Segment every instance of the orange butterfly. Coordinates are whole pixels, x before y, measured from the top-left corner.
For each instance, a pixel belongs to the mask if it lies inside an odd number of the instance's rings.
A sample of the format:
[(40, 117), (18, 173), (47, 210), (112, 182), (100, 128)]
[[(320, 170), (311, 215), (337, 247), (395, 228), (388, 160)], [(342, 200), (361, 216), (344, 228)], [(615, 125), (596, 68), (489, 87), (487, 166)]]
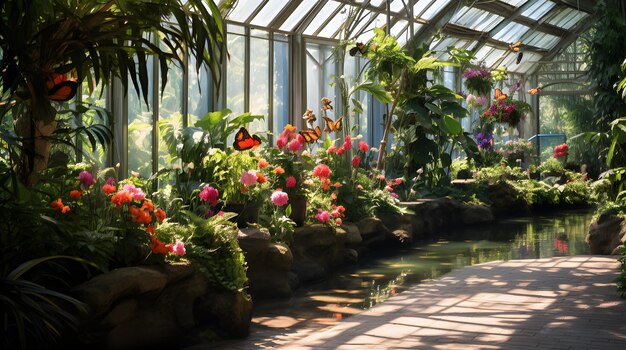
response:
[(542, 89), (543, 88), (537, 87), (535, 88), (530, 89), (529, 88), (528, 93), (532, 95), (537, 95), (541, 93)]
[(232, 146), (237, 150), (241, 151), (246, 150), (252, 148), (261, 144), (261, 139), (256, 135), (252, 135), (243, 127), (241, 127), (235, 136), (235, 140)]
[(501, 89), (497, 88), (495, 89), (494, 98), (499, 101), (499, 100), (503, 100), (509, 97), (508, 96), (508, 95), (503, 93)]
[(519, 41), (514, 44), (509, 44), (508, 46), (511, 51), (515, 52), (519, 52), (521, 49), (522, 43), (523, 42)]
[(321, 130), (318, 125), (315, 129), (307, 129), (299, 131), (299, 134), (304, 138), (307, 143), (313, 143), (317, 141), (321, 136)]
[(78, 84), (76, 80), (71, 78), (67, 78), (66, 74), (55, 74), (54, 79), (47, 82), (48, 94), (48, 98), (51, 100), (61, 102), (67, 101), (73, 98), (77, 92)]
[(326, 116), (322, 117), (326, 123), (325, 130), (327, 131), (334, 132), (341, 131), (342, 127), (342, 124), (343, 116), (334, 121)]

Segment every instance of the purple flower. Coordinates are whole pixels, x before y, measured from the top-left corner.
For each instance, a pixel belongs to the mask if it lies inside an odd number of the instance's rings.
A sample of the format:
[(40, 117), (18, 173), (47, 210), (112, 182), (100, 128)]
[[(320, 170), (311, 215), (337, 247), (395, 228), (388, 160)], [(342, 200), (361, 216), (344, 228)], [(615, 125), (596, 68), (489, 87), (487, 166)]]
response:
[(96, 181), (91, 173), (86, 171), (82, 171), (79, 175), (79, 180), (83, 186), (87, 188), (95, 184)]

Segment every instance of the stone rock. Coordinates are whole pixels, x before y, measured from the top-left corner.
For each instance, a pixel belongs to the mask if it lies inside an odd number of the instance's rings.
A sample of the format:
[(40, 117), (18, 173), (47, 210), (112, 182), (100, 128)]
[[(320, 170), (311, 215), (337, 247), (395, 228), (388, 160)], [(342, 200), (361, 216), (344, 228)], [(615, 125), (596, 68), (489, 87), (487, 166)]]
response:
[(403, 245), (410, 245), (412, 242), (412, 233), (406, 230), (401, 229), (397, 229), (393, 231), (392, 232), (392, 236), (393, 235), (396, 241)]
[(519, 215), (526, 213), (530, 213), (530, 209), (528, 205), (515, 188), (510, 183), (503, 181), (501, 181), (494, 184), (489, 185), (488, 189), (489, 193), (489, 197), (492, 203), (491, 208), (495, 215), (505, 215), (511, 213), (515, 213)]
[(342, 250), (342, 254), (344, 255), (345, 259), (345, 261), (352, 263), (354, 263), (358, 262), (358, 258), (359, 254), (358, 253), (355, 249), (347, 248)]
[(195, 271), (195, 269), (191, 267), (191, 263), (170, 263), (160, 266), (159, 265), (159, 270), (163, 272), (167, 279), (168, 284), (191, 276)]
[(373, 217), (368, 217), (362, 219), (356, 223), (360, 233), (360, 234), (364, 241), (373, 236), (386, 236), (389, 234), (389, 230), (384, 224), (381, 219)]
[(461, 206), (461, 219), (462, 223), (466, 225), (482, 223), (488, 223), (494, 221), (494, 217), (492, 212), (490, 208), (482, 205), (478, 205), (468, 204), (463, 203)]
[(598, 220), (590, 225), (589, 231), (585, 239), (590, 246), (591, 254), (617, 254), (620, 246), (623, 244), (626, 239), (626, 221), (623, 217), (607, 216), (601, 216)]
[(203, 316), (209, 315), (219, 328), (230, 336), (238, 338), (243, 338), (249, 335), (250, 325), (252, 314), (252, 301), (241, 293), (234, 294), (226, 292), (220, 293), (212, 293), (202, 298), (197, 304), (196, 314), (201, 320)]
[(73, 292), (78, 299), (84, 302), (89, 306), (91, 314), (100, 316), (109, 310), (114, 303), (120, 299), (130, 296), (134, 296), (148, 293), (157, 294), (164, 288), (168, 280), (166, 275), (152, 268), (144, 267), (127, 267), (114, 270), (110, 272), (96, 277), (76, 287)]
[(343, 263), (343, 257), (340, 253), (343, 243), (337, 236), (335, 230), (327, 225), (317, 224), (313, 225), (296, 228), (294, 236), (294, 240), (291, 246), (294, 259), (294, 264), (293, 271), (298, 274), (299, 280), (303, 282), (317, 279), (325, 275), (332, 270), (332, 268)]
[(293, 263), (293, 256), (289, 248), (284, 245), (271, 243), (271, 238), (268, 232), (252, 227), (239, 229), (238, 236), (239, 245), (244, 253), (248, 267), (247, 276), (250, 282), (250, 292), (255, 298), (276, 297), (291, 297), (291, 292), (288, 275)]
[(363, 240), (358, 227), (356, 224), (349, 222), (343, 222), (343, 223), (340, 228), (346, 232), (346, 239), (345, 243), (349, 246), (355, 246), (360, 244)]
[[(97, 308), (92, 308), (85, 321), (80, 339), (107, 349), (125, 349), (148, 348), (170, 343), (182, 336), (188, 335), (191, 330), (203, 323), (213, 325), (218, 331), (233, 336), (241, 337), (248, 334), (251, 317), (251, 301), (242, 293), (235, 293), (214, 287), (205, 275), (189, 264), (178, 264), (174, 266), (143, 267), (119, 269), (97, 277), (78, 287), (77, 292), (83, 301), (97, 299), (88, 293), (102, 294), (103, 290), (96, 290), (94, 286), (100, 286), (103, 280), (113, 286), (117, 286), (119, 290), (104, 289), (104, 292), (112, 292), (119, 297), (113, 299), (118, 300), (108, 313), (100, 314)], [(152, 278), (142, 289), (132, 284), (141, 283), (139, 277), (135, 283), (128, 280), (138, 271)], [(153, 293), (157, 290), (153, 272), (161, 276), (163, 281), (167, 281), (166, 274), (176, 276), (158, 289), (159, 293)], [(120, 290), (119, 286), (128, 286)], [(163, 273), (156, 270), (170, 271)]]

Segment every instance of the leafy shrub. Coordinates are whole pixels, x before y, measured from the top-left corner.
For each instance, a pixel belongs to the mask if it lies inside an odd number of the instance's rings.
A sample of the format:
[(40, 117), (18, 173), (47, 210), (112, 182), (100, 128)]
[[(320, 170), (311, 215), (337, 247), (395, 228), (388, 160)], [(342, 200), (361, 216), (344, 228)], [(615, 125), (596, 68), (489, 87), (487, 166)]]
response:
[(487, 167), (479, 169), (475, 177), (477, 181), (482, 182), (489, 183), (493, 183), (504, 180), (520, 180), (527, 179), (528, 175), (522, 171), (519, 167), (511, 167), (495, 166), (493, 167)]

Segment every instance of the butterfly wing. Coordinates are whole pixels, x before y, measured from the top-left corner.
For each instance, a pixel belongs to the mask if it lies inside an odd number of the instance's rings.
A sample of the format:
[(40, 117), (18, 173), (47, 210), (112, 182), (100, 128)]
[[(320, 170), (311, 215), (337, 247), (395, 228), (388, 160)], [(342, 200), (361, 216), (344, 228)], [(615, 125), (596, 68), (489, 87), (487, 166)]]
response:
[(349, 54), (350, 56), (354, 56), (359, 52), (359, 48), (356, 46), (354, 47), (349, 50)]
[(510, 50), (514, 52), (518, 52), (522, 49), (521, 48), (522, 43), (519, 41), (514, 44), (510, 44), (508, 45)]
[(323, 117), (324, 120), (326, 124), (325, 130), (327, 130), (330, 132), (336, 132), (341, 130), (343, 116), (336, 121), (333, 121), (333, 120), (327, 117)]
[(504, 94), (501, 89), (497, 88), (495, 89), (494, 98), (497, 100), (503, 100), (507, 98), (509, 96), (505, 94)]
[(335, 128), (335, 131), (341, 131), (342, 127), (343, 116), (342, 116), (336, 120), (334, 124)]
[(519, 64), (521, 61), (523, 57), (523, 52), (520, 51), (517, 56), (516, 63), (517, 64)]
[(78, 82), (71, 80), (65, 80), (57, 83), (52, 86), (48, 91), (48, 98), (51, 100), (61, 102), (67, 101), (73, 98), (77, 92)]
[(261, 139), (257, 135), (251, 136), (249, 132), (243, 127), (241, 127), (235, 136), (235, 140), (232, 146), (237, 150), (241, 151), (249, 149), (253, 147), (261, 144)]
[(318, 125), (315, 129), (307, 129), (299, 131), (299, 134), (304, 138), (307, 143), (313, 143), (317, 141), (320, 138), (321, 134), (321, 130)]
[(536, 95), (540, 93), (541, 92), (541, 88), (537, 87), (535, 88), (531, 88), (533, 89), (528, 90), (528, 93), (532, 95)]

